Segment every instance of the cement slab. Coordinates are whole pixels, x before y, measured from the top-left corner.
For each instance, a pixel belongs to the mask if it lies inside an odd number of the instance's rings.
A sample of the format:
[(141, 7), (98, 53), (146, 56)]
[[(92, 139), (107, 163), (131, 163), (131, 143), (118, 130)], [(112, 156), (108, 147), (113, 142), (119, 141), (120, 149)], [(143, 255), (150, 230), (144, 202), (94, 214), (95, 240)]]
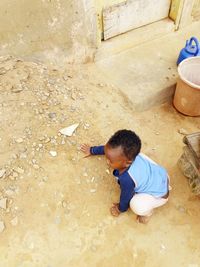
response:
[(172, 32), (162, 37), (139, 45), (118, 54), (110, 55), (95, 63), (100, 72), (104, 73), (105, 80), (114, 85), (120, 90), (131, 104), (135, 110), (145, 110), (155, 105), (171, 100), (174, 93), (176, 82), (178, 77), (176, 61), (180, 51), (185, 45), (185, 41), (191, 37), (195, 36), (200, 39), (200, 31), (199, 33), (200, 22), (194, 22), (189, 26), (176, 32)]

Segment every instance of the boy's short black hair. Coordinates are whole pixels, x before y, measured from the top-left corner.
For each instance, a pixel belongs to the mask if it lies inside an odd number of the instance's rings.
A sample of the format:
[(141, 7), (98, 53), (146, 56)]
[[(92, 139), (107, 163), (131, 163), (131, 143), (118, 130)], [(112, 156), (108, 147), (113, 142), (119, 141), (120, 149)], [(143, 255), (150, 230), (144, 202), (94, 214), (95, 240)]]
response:
[(120, 146), (122, 147), (124, 155), (130, 160), (134, 160), (135, 158), (139, 153), (141, 149), (141, 141), (138, 135), (134, 134), (136, 133), (130, 130), (123, 129), (118, 131), (108, 140), (107, 144), (113, 148)]

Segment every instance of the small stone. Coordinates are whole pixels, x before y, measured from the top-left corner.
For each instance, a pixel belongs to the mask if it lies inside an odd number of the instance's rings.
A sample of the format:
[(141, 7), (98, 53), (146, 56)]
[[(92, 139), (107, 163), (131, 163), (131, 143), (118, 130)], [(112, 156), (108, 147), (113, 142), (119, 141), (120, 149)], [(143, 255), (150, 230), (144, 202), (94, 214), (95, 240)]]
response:
[(96, 189), (90, 189), (90, 190), (91, 193), (95, 193), (96, 191)]
[(24, 173), (24, 169), (20, 167), (17, 167), (15, 170), (17, 173), (22, 174)]
[(37, 170), (40, 168), (39, 165), (35, 164), (33, 164), (34, 169), (38, 169)]
[(160, 246), (161, 250), (165, 250), (166, 248), (164, 244), (161, 244)]
[(187, 132), (184, 128), (180, 128), (178, 131), (178, 133), (182, 134), (183, 135), (187, 135), (188, 133)]
[(46, 176), (45, 176), (41, 179), (45, 182), (49, 181), (48, 180), (48, 177)]
[(10, 177), (9, 175), (9, 179), (13, 181), (17, 178), (11, 175)]
[(103, 83), (99, 83), (98, 86), (100, 87), (104, 87), (104, 84)]
[(15, 226), (18, 224), (18, 217), (14, 217), (11, 221), (11, 223), (14, 227)]
[(57, 152), (55, 151), (51, 151), (49, 152), (52, 157), (56, 157), (57, 156)]
[(51, 119), (55, 119), (56, 117), (56, 113), (54, 112), (52, 112), (48, 114), (48, 117)]
[(12, 88), (12, 92), (14, 93), (18, 93), (22, 91), (24, 89), (20, 87), (18, 88)]
[(4, 198), (0, 199), (0, 208), (6, 210), (7, 206), (7, 198)]
[(34, 247), (35, 247), (33, 242), (31, 242), (28, 246), (29, 249), (34, 249)]
[(12, 155), (12, 159), (17, 159), (18, 157), (18, 155), (14, 153)]
[(56, 223), (54, 224), (58, 224), (57, 225), (61, 223), (61, 219), (60, 216), (56, 216), (54, 222)]
[(47, 137), (44, 141), (44, 143), (48, 143), (52, 140), (51, 139)]
[(27, 158), (27, 154), (25, 153), (21, 153), (19, 157), (21, 158), (19, 159), (26, 159)]
[(182, 213), (186, 213), (186, 210), (183, 206), (179, 205), (177, 207), (178, 211)]
[(67, 205), (68, 204), (64, 201), (62, 201), (62, 206), (65, 208)]
[(37, 146), (36, 142), (33, 142), (32, 147), (36, 147)]
[(62, 146), (63, 145), (65, 144), (65, 140), (63, 139), (61, 142)]
[(106, 169), (106, 173), (109, 174), (110, 174), (110, 173), (109, 169)]
[(17, 143), (22, 143), (23, 142), (23, 138), (19, 138), (17, 139), (16, 140)]
[(5, 169), (1, 169), (0, 172), (0, 178), (2, 178), (6, 172), (6, 170)]
[(13, 178), (17, 178), (18, 177), (18, 173), (14, 171), (12, 175)]
[(36, 162), (36, 159), (32, 159), (32, 163), (35, 164), (36, 164), (37, 160)]
[(77, 97), (75, 92), (72, 92), (71, 94), (71, 98), (74, 100), (76, 100)]
[(9, 196), (12, 196), (15, 192), (13, 190), (9, 189), (5, 191), (5, 194)]
[(0, 233), (4, 231), (5, 227), (5, 225), (3, 221), (0, 221)]

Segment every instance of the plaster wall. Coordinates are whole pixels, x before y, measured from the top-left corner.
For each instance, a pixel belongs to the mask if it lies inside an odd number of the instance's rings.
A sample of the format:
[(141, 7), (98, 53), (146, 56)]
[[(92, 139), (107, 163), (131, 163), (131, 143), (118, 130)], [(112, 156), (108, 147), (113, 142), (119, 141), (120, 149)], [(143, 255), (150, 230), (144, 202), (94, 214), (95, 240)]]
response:
[[(33, 0), (0, 0), (0, 55), (10, 54), (17, 56), (37, 57), (52, 61), (62, 58), (63, 61), (83, 61), (87, 60), (92, 56), (95, 45), (95, 40), (91, 31), (95, 31), (95, 21), (92, 21), (93, 15), (93, 9), (90, 1), (82, 0)], [(90, 20), (86, 15), (89, 10), (90, 16)]]

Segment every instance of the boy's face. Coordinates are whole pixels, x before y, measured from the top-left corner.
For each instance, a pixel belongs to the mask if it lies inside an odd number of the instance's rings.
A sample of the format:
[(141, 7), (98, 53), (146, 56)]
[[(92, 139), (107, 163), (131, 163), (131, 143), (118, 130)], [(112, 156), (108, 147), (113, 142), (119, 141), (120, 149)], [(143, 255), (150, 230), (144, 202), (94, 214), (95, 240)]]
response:
[(115, 147), (117, 148), (113, 148), (108, 144), (106, 144), (105, 147), (105, 155), (107, 159), (107, 162), (110, 167), (114, 169), (122, 170), (128, 167), (132, 162), (124, 155), (123, 150), (121, 146)]

